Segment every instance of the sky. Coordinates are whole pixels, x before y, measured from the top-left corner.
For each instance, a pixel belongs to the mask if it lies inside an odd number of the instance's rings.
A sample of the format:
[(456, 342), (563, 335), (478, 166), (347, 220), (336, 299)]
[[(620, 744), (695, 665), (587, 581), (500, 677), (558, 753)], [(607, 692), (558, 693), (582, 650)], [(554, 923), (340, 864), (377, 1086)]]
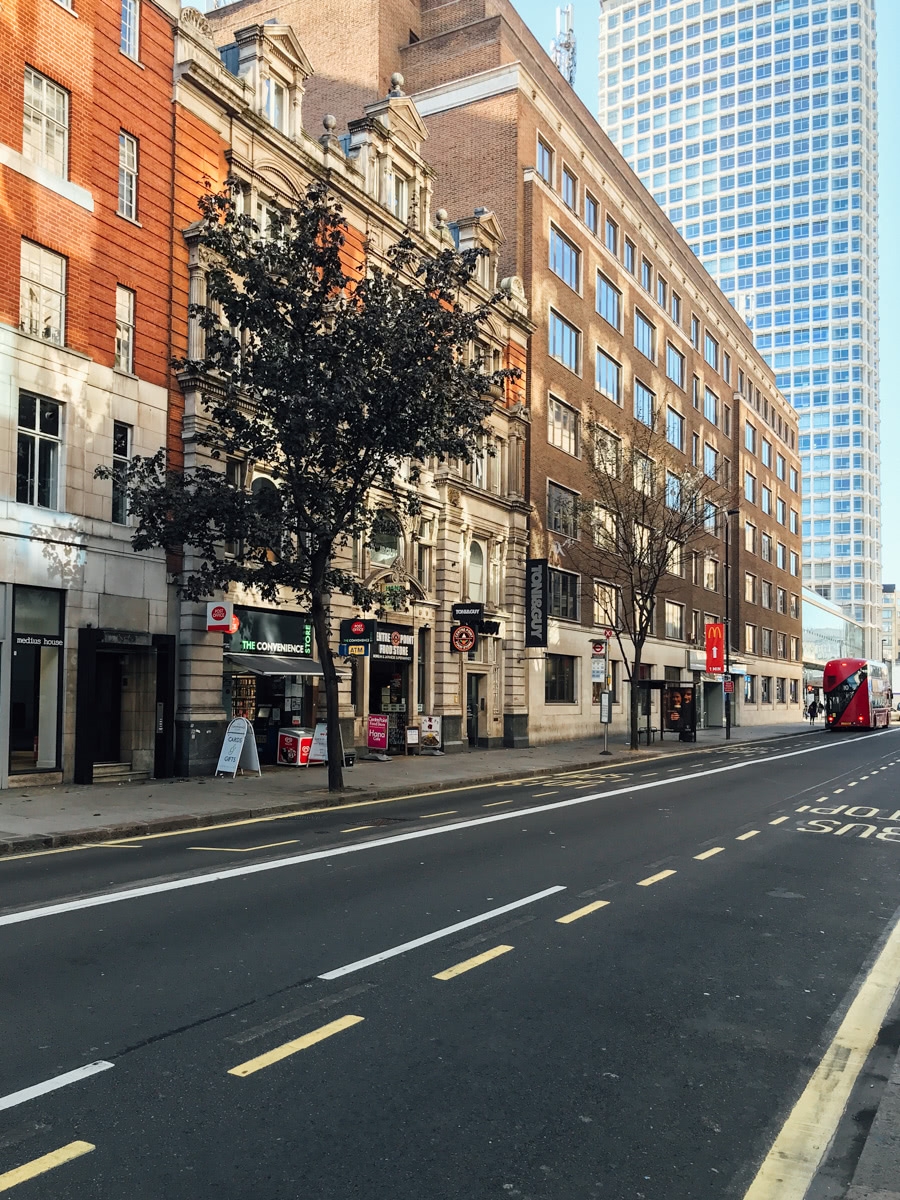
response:
[[(900, 213), (900, 141), (896, 127), (900, 117), (900, 73), (886, 68), (879, 73), (878, 93), (880, 131), (879, 162), (880, 232), (880, 337), (883, 581), (900, 583), (900, 407), (897, 400), (900, 377)], [(574, 20), (577, 43), (577, 65), (575, 90), (593, 114), (597, 111), (598, 0), (574, 0)], [(900, 63), (900, 0), (876, 0), (877, 43), (879, 64)], [(550, 0), (512, 0), (540, 42), (547, 47), (555, 32), (555, 4)]]

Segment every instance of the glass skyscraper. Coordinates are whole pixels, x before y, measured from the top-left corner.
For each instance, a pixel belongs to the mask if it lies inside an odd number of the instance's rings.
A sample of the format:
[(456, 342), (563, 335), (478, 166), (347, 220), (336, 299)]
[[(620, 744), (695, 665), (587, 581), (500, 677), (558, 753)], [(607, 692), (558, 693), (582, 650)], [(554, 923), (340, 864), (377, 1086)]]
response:
[(757, 348), (774, 370), (779, 387), (798, 409), (803, 473), (803, 581), (867, 627), (869, 655), (880, 657), (881, 560), (877, 186), (875, 0), (843, 3), (830, 0), (601, 0), (599, 119), (632, 168), (754, 331)]

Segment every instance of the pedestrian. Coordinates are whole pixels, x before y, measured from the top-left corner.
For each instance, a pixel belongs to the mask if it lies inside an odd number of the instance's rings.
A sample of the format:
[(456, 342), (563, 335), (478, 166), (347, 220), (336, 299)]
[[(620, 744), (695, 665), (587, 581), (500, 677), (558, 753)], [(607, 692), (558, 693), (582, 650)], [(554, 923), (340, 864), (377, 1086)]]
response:
[(814, 698), (810, 703), (808, 709), (808, 714), (811, 724), (815, 722), (819, 709), (816, 701)]

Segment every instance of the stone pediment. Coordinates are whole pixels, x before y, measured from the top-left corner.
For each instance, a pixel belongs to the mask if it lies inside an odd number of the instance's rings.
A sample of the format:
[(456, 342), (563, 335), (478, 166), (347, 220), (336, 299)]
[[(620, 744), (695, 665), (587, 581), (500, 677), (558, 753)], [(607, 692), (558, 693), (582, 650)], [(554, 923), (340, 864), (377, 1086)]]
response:
[(420, 153), (421, 146), (428, 137), (428, 131), (412, 99), (404, 95), (390, 95), (384, 99), (366, 106), (364, 110), (367, 118), (376, 118), (389, 130), (392, 136), (403, 142), (416, 154)]
[(273, 56), (284, 66), (301, 75), (303, 79), (309, 78), (314, 72), (311, 63), (293, 29), (287, 25), (265, 23), (246, 27), (235, 32), (234, 38), (238, 46), (251, 42), (265, 40)]

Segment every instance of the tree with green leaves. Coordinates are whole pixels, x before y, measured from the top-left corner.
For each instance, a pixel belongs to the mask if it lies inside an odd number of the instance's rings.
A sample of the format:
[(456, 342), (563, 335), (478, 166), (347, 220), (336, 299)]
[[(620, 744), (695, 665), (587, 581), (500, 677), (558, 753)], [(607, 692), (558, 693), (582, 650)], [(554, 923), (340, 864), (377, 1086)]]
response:
[[(491, 304), (473, 302), (467, 291), (480, 251), (458, 253), (446, 237), (432, 246), (408, 233), (379, 256), (367, 245), (362, 263), (350, 251), (342, 207), (317, 183), (292, 207), (273, 212), (265, 229), (240, 211), (231, 189), (202, 196), (197, 234), (208, 264), (205, 303), (193, 305), (190, 314), (203, 330), (203, 354), (175, 363), (184, 387), (199, 389), (203, 410), (195, 432), (200, 462), (186, 470), (175, 470), (163, 454), (134, 458), (122, 473), (135, 530), (131, 541), (136, 551), (160, 546), (184, 563), (178, 586), (184, 599), (198, 601), (237, 585), (271, 603), (295, 601), (310, 610), (326, 693), (329, 789), (343, 787), (337, 675), (330, 640), (330, 597), (346, 593), (363, 612), (377, 607), (380, 598), (342, 565), (349, 557), (341, 553), (353, 538), (368, 545), (392, 516), (417, 512), (416, 486), (423, 462), (431, 458), (470, 462), (493, 402), (487, 392), (512, 372), (488, 372), (473, 348), (491, 313)], [(402, 483), (396, 473), (403, 462), (411, 463)]]
[(659, 409), (632, 423), (630, 440), (624, 441), (594, 417), (586, 423), (587, 486), (577, 507), (591, 535), (573, 544), (569, 551), (580, 570), (604, 581), (597, 599), (603, 623), (614, 629), (629, 684), (630, 701), (629, 724), (631, 750), (639, 749), (640, 690), (638, 686), (644, 647), (654, 628), (654, 612), (667, 576), (682, 576), (688, 548), (704, 543), (716, 531), (719, 511), (728, 496), (724, 483), (688, 461), (682, 451), (669, 440)]

